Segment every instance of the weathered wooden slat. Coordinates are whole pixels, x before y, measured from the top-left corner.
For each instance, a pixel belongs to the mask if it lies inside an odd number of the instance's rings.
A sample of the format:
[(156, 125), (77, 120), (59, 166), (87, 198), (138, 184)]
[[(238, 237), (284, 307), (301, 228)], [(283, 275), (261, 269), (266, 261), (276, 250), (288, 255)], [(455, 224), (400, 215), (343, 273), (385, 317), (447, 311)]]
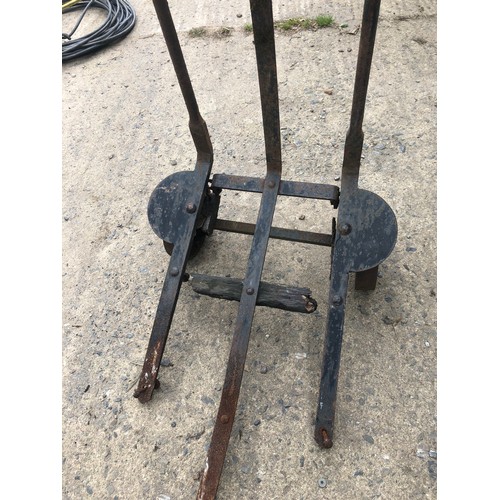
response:
[[(268, 283), (262, 281), (260, 284), (257, 299), (257, 305), (281, 309), (289, 311), (304, 313), (311, 313), (315, 311), (317, 307), (317, 302), (311, 296), (311, 290), (307, 288), (282, 286)], [(242, 293), (242, 281), (234, 278), (212, 276), (196, 274), (190, 274), (189, 281), (194, 291), (200, 294), (222, 299), (239, 301)]]

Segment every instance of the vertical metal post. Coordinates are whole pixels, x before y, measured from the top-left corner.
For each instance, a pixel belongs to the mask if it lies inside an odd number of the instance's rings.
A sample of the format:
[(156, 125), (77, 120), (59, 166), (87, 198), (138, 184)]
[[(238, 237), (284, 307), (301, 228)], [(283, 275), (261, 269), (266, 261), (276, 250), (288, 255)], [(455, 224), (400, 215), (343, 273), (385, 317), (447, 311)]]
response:
[(187, 69), (167, 0), (153, 0), (154, 5), (169, 52), (169, 53), (189, 115), (189, 126), (198, 155), (202, 153), (211, 158), (213, 151), (211, 142), (205, 122), (201, 116), (190, 78)]
[(369, 79), (381, 0), (365, 0), (363, 14), (359, 47), (350, 121), (345, 143), (341, 182), (341, 187), (344, 192), (357, 188), (364, 134), (362, 128)]
[(330, 448), (333, 444), (333, 427), (335, 414), (337, 389), (344, 327), (345, 305), (349, 275), (355, 250), (346, 239), (350, 231), (350, 226), (344, 222), (344, 216), (357, 190), (363, 140), (362, 126), (369, 78), (380, 6), (380, 0), (365, 0), (357, 64), (350, 124), (346, 138), (343, 161), (338, 213), (338, 223), (332, 256), (332, 266), (329, 301), (321, 378), (317, 409), (314, 438), (321, 447)]
[(197, 158), (192, 189), (192, 197), (189, 204), (191, 208), (186, 208), (186, 219), (179, 237), (174, 245), (156, 313), (155, 318), (138, 385), (134, 393), (140, 402), (144, 403), (150, 400), (154, 390), (158, 383), (157, 378), (160, 364), (166, 344), (181, 285), (184, 272), (195, 234), (197, 216), (203, 204), (207, 185), (213, 162), (213, 150), (206, 125), (200, 113), (167, 1), (163, 0), (153, 0), (156, 11), (169, 52), (181, 89), (189, 116), (189, 126), (197, 152)]
[(272, 4), (272, 0), (251, 0), (251, 10), (261, 98), (267, 169), (257, 221), (249, 258), (246, 276), (243, 282), (243, 288), (219, 408), (204, 471), (196, 499), (211, 500), (215, 498), (228, 446), (237, 406), (258, 292), (281, 178), (281, 151), (279, 117), (279, 107)]

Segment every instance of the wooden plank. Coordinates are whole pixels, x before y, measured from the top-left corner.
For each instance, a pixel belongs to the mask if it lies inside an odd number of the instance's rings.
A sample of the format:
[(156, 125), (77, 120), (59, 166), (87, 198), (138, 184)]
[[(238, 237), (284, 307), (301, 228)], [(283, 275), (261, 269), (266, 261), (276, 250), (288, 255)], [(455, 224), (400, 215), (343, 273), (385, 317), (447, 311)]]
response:
[[(311, 290), (307, 288), (282, 286), (268, 283), (261, 281), (257, 298), (257, 305), (281, 309), (289, 311), (304, 313), (308, 314), (314, 312), (317, 307), (317, 302), (311, 296)], [(221, 299), (239, 301), (242, 293), (242, 281), (234, 278), (203, 275), (195, 274), (191, 274), (189, 278), (189, 282), (196, 293)]]

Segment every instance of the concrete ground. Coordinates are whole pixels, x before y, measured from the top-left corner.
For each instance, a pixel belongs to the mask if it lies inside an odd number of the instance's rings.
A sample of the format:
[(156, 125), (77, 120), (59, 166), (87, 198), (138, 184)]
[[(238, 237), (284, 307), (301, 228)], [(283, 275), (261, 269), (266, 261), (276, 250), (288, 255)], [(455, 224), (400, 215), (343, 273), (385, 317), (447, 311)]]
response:
[[(63, 65), (63, 499), (194, 499), (216, 416), (238, 304), (197, 296), (186, 285), (181, 292), (159, 376), (162, 384), (150, 403), (141, 405), (132, 395), (143, 361), (168, 260), (161, 243), (149, 227), (146, 212), (149, 195), (160, 180), (176, 171), (193, 169), (195, 153), (187, 126), (187, 114), (151, 1), (133, 0), (138, 24), (125, 40), (96, 54)], [(328, 296), (329, 249), (274, 240), (269, 245), (263, 280), (311, 288), (319, 310), (308, 316), (261, 308), (256, 311), (237, 415), (219, 488), (219, 499), (397, 499), (436, 498), (437, 451), (436, 407), (436, 4), (430, 0), (383, 0), (364, 123), (365, 143), (359, 185), (382, 196), (396, 212), (400, 234), (394, 251), (381, 266), (377, 290), (369, 293), (349, 289), (333, 449), (321, 450), (312, 439)], [(331, 183), (340, 173), (344, 140), (348, 125), (362, 9), (362, 0), (314, 1), (275, 2), (275, 19), (331, 14), (337, 25), (317, 31), (277, 32), (276, 41), (285, 179)], [(265, 161), (253, 37), (243, 29), (250, 20), (248, 1), (186, 2), (172, 0), (170, 5), (202, 114), (208, 125), (215, 151), (213, 172), (263, 176)], [(215, 232), (189, 266), (192, 272), (243, 277), (251, 238)], [(275, 225), (315, 231), (329, 232), (333, 212), (328, 203), (280, 198), (274, 221)], [(220, 217), (254, 222), (259, 201), (257, 195), (223, 192)], [(190, 36), (192, 27), (233, 28), (228, 37)]]

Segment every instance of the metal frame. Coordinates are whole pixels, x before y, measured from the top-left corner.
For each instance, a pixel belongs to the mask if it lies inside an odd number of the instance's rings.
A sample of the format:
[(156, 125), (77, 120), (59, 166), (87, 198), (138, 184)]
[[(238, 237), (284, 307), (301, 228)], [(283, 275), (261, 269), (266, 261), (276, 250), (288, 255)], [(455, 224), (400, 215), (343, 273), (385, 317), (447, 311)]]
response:
[[(397, 226), (395, 215), (386, 202), (376, 194), (359, 188), (358, 181), (363, 139), (362, 125), (380, 5), (380, 0), (365, 0), (350, 124), (346, 139), (340, 186), (281, 180), (282, 166), (278, 88), (274, 36), (274, 24), (271, 0), (254, 0), (250, 2), (261, 99), (266, 157), (266, 176), (262, 178), (217, 174), (210, 177), (213, 160), (213, 150), (206, 124), (200, 114), (167, 1), (153, 0), (158, 17), (189, 115), (189, 126), (197, 153), (195, 171), (178, 172), (163, 180), (152, 193), (148, 208), (148, 217), (153, 230), (162, 240), (171, 255), (135, 397), (144, 403), (150, 400), (154, 390), (159, 384), (157, 377), (181, 285), (192, 278), (186, 272), (187, 259), (199, 244), (215, 230), (252, 234), (253, 238), (246, 274), (243, 280), (237, 283), (239, 306), (219, 408), (204, 471), (198, 492), (197, 499), (215, 499), (236, 412), (254, 313), (257, 303), (302, 312), (311, 312), (315, 308), (265, 301), (264, 292), (271, 297), (288, 289), (260, 282), (269, 238), (276, 238), (332, 247), (332, 256), (327, 321), (314, 438), (321, 447), (330, 448), (333, 442), (333, 426), (349, 273), (356, 273), (355, 289), (372, 290), (376, 285), (378, 265), (389, 256), (396, 242)], [(338, 209), (337, 220), (333, 219), (332, 234), (325, 234), (272, 227), (272, 222), (277, 199), (279, 195), (328, 200)], [(219, 219), (217, 215), (221, 192), (226, 189), (261, 193), (260, 207), (256, 225)], [(213, 277), (218, 287), (233, 285), (233, 292), (210, 291), (206, 294), (234, 300), (234, 283), (225, 283)], [(308, 296), (308, 305), (316, 302)]]

